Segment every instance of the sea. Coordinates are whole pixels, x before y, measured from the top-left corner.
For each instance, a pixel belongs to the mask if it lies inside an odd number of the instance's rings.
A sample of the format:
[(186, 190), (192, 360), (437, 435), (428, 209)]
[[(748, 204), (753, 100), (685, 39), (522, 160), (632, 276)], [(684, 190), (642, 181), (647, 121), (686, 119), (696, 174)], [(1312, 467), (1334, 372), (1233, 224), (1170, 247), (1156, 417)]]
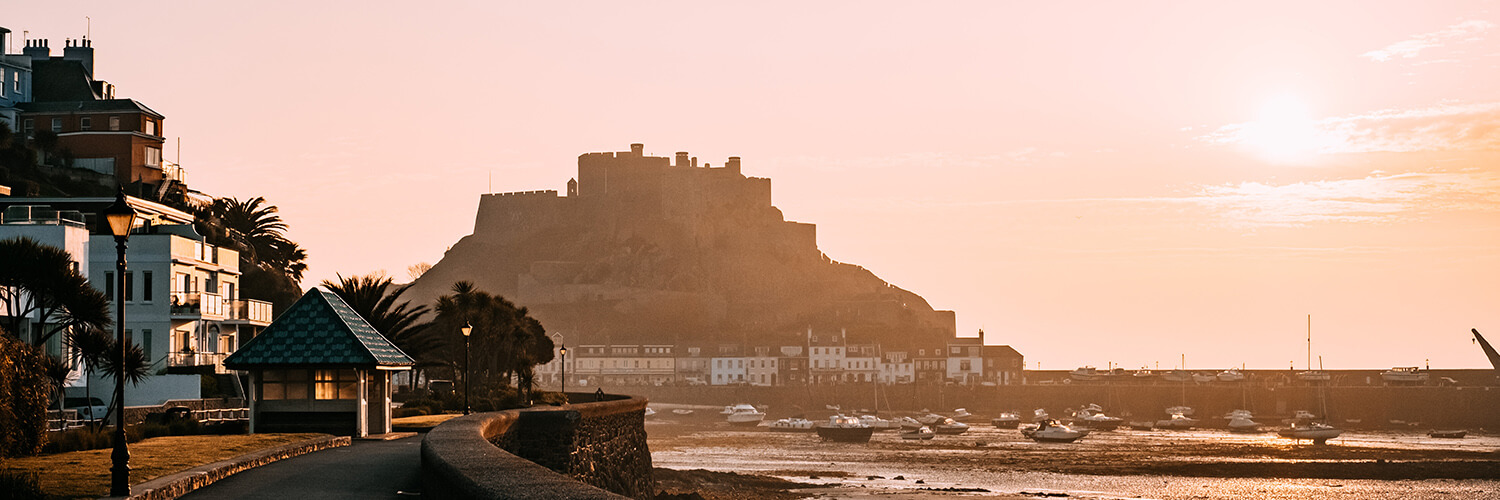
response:
[[(1015, 431), (976, 424), (962, 436), (939, 436), (931, 442), (902, 440), (893, 432), (876, 433), (870, 444), (826, 443), (813, 434), (769, 432), (763, 428), (734, 428), (719, 424), (668, 432), (672, 437), (652, 440), (652, 459), (655, 467), (735, 472), (771, 476), (812, 485), (831, 485), (864, 493), (856, 498), (875, 498), (891, 495), (903, 498), (952, 498), (956, 496), (1057, 497), (1092, 499), (1435, 499), (1500, 499), (1500, 479), (1437, 479), (1415, 480), (1242, 478), (1137, 475), (1080, 474), (1046, 471), (1048, 461), (1085, 461), (1109, 451), (1118, 456), (1121, 450), (1141, 450), (1129, 460), (1153, 460), (1153, 450), (1261, 444), (1280, 447), (1299, 446), (1271, 433), (1245, 435), (1216, 430), (1096, 432), (1074, 444), (1032, 443)], [(1397, 450), (1476, 452), (1493, 460), (1500, 459), (1500, 437), (1490, 435), (1438, 440), (1418, 431), (1380, 432), (1347, 432), (1326, 446), (1347, 447), (1352, 451)], [(1204, 459), (1216, 461), (1289, 461), (1277, 458), (1220, 456)], [(808, 497), (840, 498), (808, 489)], [(647, 423), (648, 435), (661, 428), (660, 423)]]

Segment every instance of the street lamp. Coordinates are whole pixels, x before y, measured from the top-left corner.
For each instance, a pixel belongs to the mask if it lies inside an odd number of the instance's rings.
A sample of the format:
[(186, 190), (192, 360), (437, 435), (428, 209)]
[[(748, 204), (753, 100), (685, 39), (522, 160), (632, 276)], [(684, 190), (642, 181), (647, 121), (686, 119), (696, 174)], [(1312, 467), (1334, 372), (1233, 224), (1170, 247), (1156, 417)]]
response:
[(117, 245), (116, 280), (116, 302), (118, 314), (116, 323), (118, 350), (117, 374), (114, 396), (117, 418), (112, 455), (111, 480), (111, 496), (124, 497), (130, 495), (129, 474), (129, 453), (127, 448), (124, 418), (124, 391), (126, 339), (125, 332), (125, 310), (124, 303), (127, 241), (137, 213), (129, 206), (122, 187), (114, 203), (105, 209), (102, 214), (107, 222), (110, 233), (114, 236)]
[(469, 342), (472, 329), (472, 325), (467, 322), (460, 329), (465, 341), (464, 387), (464, 415), (470, 414), (469, 398), (470, 376), (469, 370), (470, 360), (470, 346)]
[(557, 337), (560, 346), (559, 350), (561, 357), (560, 365), (561, 367), (561, 393), (565, 403), (567, 402), (566, 387), (566, 356), (567, 350), (561, 333), (554, 332), (552, 335)]

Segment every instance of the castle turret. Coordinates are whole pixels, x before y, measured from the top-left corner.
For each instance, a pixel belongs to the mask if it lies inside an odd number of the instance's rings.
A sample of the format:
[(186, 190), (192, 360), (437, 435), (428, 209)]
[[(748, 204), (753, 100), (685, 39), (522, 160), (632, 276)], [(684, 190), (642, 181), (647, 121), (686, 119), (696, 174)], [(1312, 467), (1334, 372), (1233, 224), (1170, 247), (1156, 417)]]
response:
[(689, 152), (675, 152), (675, 161), (674, 165), (679, 168), (684, 168), (689, 167)]
[(643, 151), (644, 145), (641, 143), (634, 143), (630, 145), (631, 150), (631, 154), (636, 157), (640, 157), (643, 156)]
[(741, 158), (737, 156), (733, 156), (729, 157), (725, 165), (727, 169), (731, 172), (735, 174), (741, 174)]

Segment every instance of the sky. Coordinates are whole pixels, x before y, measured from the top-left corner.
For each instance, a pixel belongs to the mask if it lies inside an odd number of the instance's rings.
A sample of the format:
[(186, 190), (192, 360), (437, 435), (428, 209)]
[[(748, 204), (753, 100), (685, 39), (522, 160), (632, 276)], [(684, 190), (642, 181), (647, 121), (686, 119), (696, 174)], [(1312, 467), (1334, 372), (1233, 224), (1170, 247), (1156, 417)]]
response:
[(740, 155), (746, 175), (772, 178), (774, 202), (790, 220), (817, 223), (820, 249), (833, 259), (858, 264), (956, 314), (961, 336), (984, 329), (988, 343), (1011, 344), (1026, 356), (1029, 369), (1070, 369), (1081, 365), (1209, 369), (1306, 367), (1309, 314), (1314, 362), (1329, 368), (1488, 368), (1468, 329), (1500, 335), (1500, 20), (1493, 2), (902, 2), (755, 2), (737, 5), (697, 2), (253, 2), (52, 2), (9, 5), (0, 24), (14, 31), (9, 53), (20, 52), (22, 36), (51, 39), (54, 51), (88, 31), (94, 43), (96, 76), (164, 115), (170, 160), (178, 140), (191, 187), (217, 196), (263, 197), (280, 208), (293, 238), (310, 252), (307, 286), (329, 278), (382, 271), (403, 279), (410, 264), (431, 263), (471, 229), (480, 193), (564, 188), (581, 153), (624, 150), (639, 141), (655, 156), (686, 150), (709, 164)]

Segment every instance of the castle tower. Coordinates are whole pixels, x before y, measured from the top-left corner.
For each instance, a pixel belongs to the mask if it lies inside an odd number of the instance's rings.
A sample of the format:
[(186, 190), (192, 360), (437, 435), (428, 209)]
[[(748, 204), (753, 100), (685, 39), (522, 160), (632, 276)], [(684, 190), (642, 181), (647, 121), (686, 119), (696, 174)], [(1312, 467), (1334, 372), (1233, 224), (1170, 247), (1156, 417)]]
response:
[(576, 179), (570, 178), (567, 183), (566, 192), (566, 196), (571, 198), (573, 197), (577, 197), (578, 193), (578, 184)]

